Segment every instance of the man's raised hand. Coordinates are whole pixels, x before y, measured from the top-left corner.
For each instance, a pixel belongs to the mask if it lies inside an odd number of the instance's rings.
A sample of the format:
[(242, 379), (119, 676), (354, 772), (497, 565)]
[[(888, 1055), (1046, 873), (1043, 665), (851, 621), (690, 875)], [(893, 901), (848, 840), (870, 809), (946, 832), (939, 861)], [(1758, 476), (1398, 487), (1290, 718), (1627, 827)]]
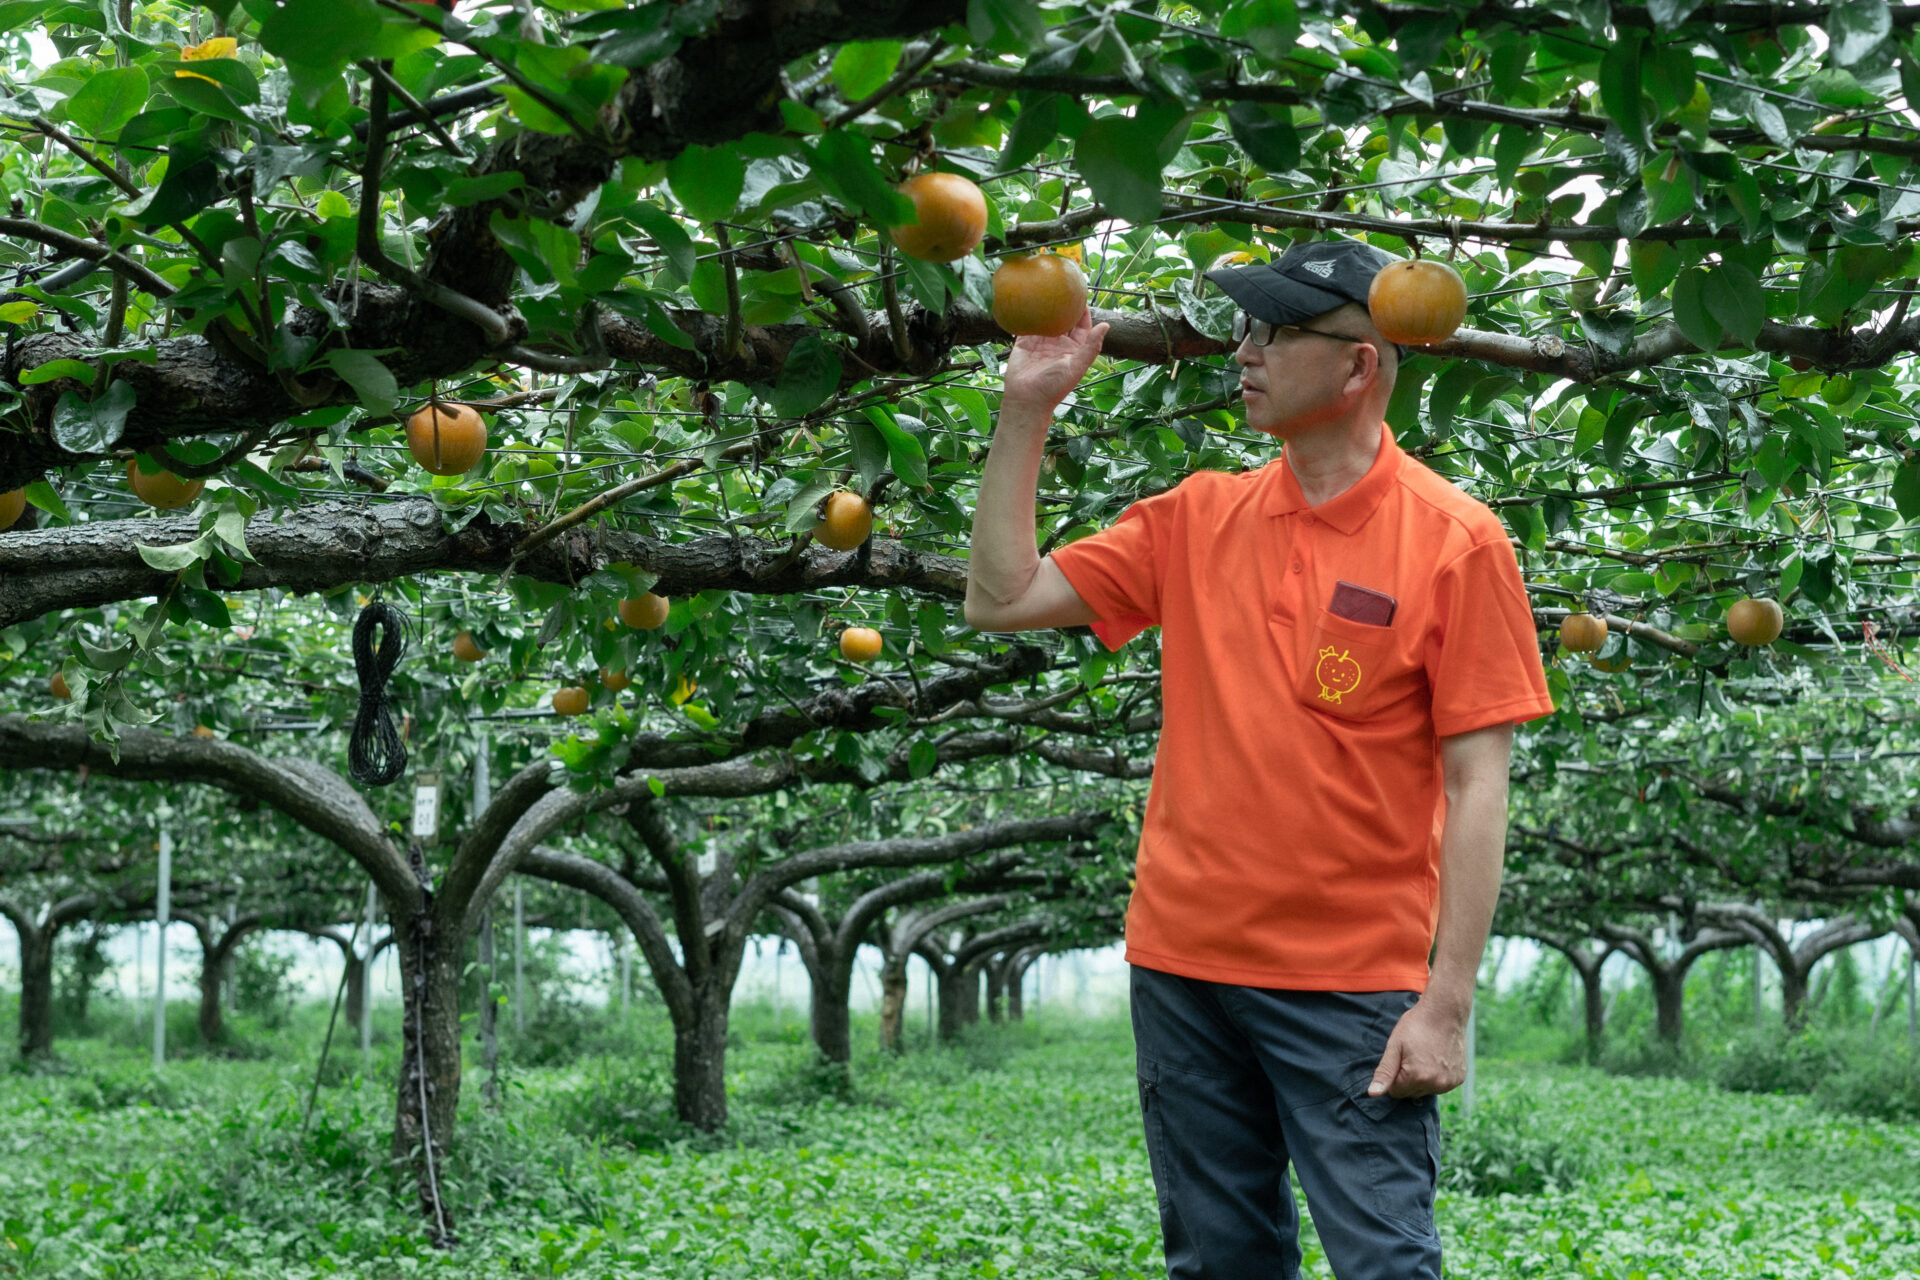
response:
[(1049, 412), (1075, 388), (1098, 353), (1110, 326), (1105, 323), (1094, 325), (1088, 309), (1067, 334), (1059, 336), (1021, 336), (1015, 342), (1004, 368), (1003, 411), (1009, 402)]

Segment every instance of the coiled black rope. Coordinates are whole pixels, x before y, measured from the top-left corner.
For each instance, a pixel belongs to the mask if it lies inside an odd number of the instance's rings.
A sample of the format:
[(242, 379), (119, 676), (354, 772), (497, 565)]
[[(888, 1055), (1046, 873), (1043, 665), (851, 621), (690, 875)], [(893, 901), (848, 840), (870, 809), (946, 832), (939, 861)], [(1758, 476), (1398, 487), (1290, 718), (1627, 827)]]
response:
[[(364, 607), (354, 628), (353, 647), (360, 699), (349, 742), (349, 774), (354, 782), (368, 786), (385, 786), (396, 780), (406, 768), (407, 752), (388, 706), (387, 684), (406, 648), (413, 627), (409, 618), (401, 610), (378, 600)], [(373, 637), (376, 626), (383, 631), (376, 652)]]

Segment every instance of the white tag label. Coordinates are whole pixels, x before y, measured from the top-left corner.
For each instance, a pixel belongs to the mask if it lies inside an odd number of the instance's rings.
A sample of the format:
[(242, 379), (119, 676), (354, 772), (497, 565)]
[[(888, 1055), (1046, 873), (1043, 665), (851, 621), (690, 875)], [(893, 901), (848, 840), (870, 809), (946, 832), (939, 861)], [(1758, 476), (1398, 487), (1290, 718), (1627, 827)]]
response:
[(431, 839), (436, 835), (440, 800), (438, 785), (428, 786), (417, 786), (415, 791), (411, 834), (414, 838)]
[(699, 876), (704, 877), (714, 874), (717, 867), (717, 853), (712, 850), (707, 850), (698, 855), (696, 862), (696, 871)]

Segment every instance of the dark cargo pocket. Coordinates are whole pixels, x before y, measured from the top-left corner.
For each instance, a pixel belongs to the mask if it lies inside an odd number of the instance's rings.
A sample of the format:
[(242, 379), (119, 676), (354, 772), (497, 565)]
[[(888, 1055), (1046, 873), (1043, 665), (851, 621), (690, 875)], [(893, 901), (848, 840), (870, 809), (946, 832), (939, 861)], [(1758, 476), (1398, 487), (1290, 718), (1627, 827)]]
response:
[(1368, 1123), (1369, 1138), (1362, 1143), (1370, 1200), (1379, 1215), (1409, 1223), (1425, 1233), (1434, 1230), (1433, 1210), (1439, 1171), (1439, 1138), (1438, 1099), (1432, 1096), (1402, 1099), (1386, 1094), (1375, 1097), (1367, 1095), (1373, 1072), (1354, 1075), (1346, 1091), (1348, 1099)]

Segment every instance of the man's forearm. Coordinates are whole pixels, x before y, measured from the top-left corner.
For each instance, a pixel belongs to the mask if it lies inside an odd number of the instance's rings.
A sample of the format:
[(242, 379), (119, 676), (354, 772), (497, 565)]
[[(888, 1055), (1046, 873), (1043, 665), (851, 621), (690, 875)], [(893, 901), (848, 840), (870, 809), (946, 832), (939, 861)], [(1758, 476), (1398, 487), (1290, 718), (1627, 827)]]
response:
[(1450, 801), (1442, 832), (1437, 944), (1424, 1001), (1464, 1021), (1470, 1009), (1500, 889), (1508, 808), (1505, 780), (1503, 776), (1464, 787)]
[(1051, 419), (1050, 411), (1010, 401), (1003, 401), (980, 482), (973, 523), (967, 597), (969, 613), (1020, 598), (1041, 564), (1036, 547), (1035, 505), (1038, 474)]

